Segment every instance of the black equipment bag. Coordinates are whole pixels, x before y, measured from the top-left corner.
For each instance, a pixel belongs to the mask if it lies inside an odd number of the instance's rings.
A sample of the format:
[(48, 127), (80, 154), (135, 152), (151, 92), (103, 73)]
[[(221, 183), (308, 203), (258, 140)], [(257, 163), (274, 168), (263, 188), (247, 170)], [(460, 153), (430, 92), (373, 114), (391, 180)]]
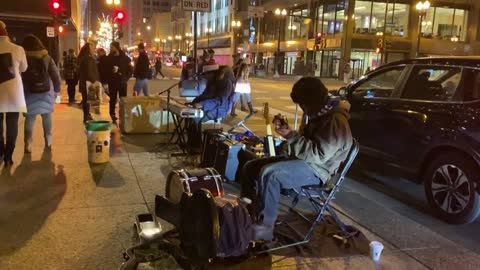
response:
[(31, 57), (27, 57), (28, 67), (26, 71), (22, 74), (22, 78), (24, 89), (28, 90), (31, 93), (42, 93), (50, 91), (50, 77), (48, 71), (48, 63), (45, 61), (48, 60), (48, 56), (45, 56), (41, 58)]
[(218, 144), (217, 144), (219, 140), (223, 140), (222, 136), (221, 135), (222, 130), (220, 129), (206, 129), (204, 132), (201, 155), (201, 167), (213, 167), (215, 163), (215, 157), (217, 152)]
[(239, 152), (245, 148), (244, 144), (235, 141), (229, 140), (217, 141), (217, 151), (215, 155), (214, 168), (229, 181), (235, 181), (235, 175), (239, 164), (239, 160), (238, 158)]
[(195, 263), (201, 264), (206, 263), (216, 256), (217, 244), (220, 232), (220, 228), (217, 208), (212, 195), (207, 189), (199, 189), (190, 196), (184, 193), (181, 202), (180, 208), (181, 214), (179, 230), (182, 250), (187, 257)]

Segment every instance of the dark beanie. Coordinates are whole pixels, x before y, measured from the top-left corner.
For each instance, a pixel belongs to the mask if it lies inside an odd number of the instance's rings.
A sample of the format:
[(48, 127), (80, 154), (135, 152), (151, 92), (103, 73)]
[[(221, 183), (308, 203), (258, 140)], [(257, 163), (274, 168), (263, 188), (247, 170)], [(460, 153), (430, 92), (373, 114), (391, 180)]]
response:
[(316, 107), (321, 108), (327, 103), (328, 99), (328, 90), (325, 86), (320, 79), (313, 77), (303, 77), (295, 83), (292, 89), (291, 97), (294, 103), (300, 104), (304, 104)]

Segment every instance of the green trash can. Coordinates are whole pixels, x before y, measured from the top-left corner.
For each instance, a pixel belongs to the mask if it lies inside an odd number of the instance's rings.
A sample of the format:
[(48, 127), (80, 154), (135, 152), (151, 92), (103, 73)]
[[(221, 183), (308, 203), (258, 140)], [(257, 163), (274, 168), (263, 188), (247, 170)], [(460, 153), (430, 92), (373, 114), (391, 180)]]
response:
[(95, 121), (93, 120), (86, 123), (87, 137), (88, 155), (88, 159), (90, 163), (105, 163), (109, 161), (110, 151), (110, 141), (111, 127), (111, 123), (107, 121)]

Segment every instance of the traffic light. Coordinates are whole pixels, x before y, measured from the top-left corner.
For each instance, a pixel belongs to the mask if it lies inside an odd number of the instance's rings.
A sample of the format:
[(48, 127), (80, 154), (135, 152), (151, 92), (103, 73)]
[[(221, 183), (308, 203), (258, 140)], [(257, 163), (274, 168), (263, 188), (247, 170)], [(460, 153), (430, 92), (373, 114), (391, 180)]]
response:
[(61, 24), (59, 27), (58, 25), (58, 33), (61, 34), (64, 32), (64, 28)]
[(58, 13), (62, 11), (63, 7), (63, 3), (59, 0), (53, 0), (50, 2), (50, 6), (53, 12)]
[(118, 10), (117, 10), (114, 15), (115, 15), (115, 20), (120, 23), (124, 21), (126, 18), (126, 13), (124, 11)]
[(315, 38), (315, 45), (317, 45), (321, 44), (323, 35), (323, 33), (319, 32), (317, 32)]
[(377, 47), (375, 51), (376, 54), (381, 54), (383, 50), (382, 48), (378, 47)]

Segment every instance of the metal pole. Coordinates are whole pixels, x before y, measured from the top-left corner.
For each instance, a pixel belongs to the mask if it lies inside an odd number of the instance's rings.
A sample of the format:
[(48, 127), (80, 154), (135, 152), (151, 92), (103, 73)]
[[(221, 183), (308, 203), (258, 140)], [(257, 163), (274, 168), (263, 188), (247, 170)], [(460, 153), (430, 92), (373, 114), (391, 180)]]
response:
[(386, 36), (387, 20), (388, 10), (389, 0), (387, 0), (386, 3), (386, 8), (384, 20), (383, 34), (382, 39), (382, 49), (381, 60), (381, 64), (385, 64), (386, 58)]
[(419, 17), (419, 25), (418, 29), (419, 27), (418, 33), (417, 46), (416, 57), (419, 57), (420, 53), (421, 36), (421, 30), (423, 18), (423, 14), (420, 14)]
[(193, 54), (195, 70), (195, 74), (199, 73), (198, 72), (198, 67), (197, 50), (197, 15), (198, 17), (196, 10), (194, 13), (194, 23), (193, 36), (194, 40), (193, 49)]

